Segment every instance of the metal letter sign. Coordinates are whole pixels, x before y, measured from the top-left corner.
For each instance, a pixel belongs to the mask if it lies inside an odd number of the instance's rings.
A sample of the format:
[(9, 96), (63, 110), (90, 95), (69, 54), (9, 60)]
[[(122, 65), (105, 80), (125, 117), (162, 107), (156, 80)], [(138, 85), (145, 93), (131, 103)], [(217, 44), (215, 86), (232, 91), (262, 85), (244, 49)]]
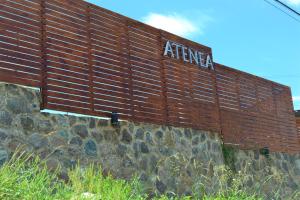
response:
[(203, 67), (214, 70), (213, 62), (211, 56), (209, 55), (185, 46), (184, 45), (169, 41), (167, 41), (165, 45), (164, 54), (164, 56), (169, 56), (172, 58), (181, 59), (185, 62), (189, 62), (189, 63), (193, 64), (193, 63), (201, 67)]

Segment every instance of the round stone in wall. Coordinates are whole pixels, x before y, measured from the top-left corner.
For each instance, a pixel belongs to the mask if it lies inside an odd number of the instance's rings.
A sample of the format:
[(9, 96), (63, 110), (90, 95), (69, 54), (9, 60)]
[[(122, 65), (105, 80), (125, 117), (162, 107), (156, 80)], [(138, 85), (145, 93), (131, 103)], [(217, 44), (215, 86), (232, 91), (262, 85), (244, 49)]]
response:
[(143, 140), (144, 138), (144, 130), (141, 128), (139, 128), (136, 132), (135, 136), (137, 140), (138, 139)]
[(197, 155), (199, 152), (199, 148), (195, 147), (193, 147), (192, 150), (193, 155)]
[(13, 120), (11, 114), (9, 112), (5, 111), (0, 111), (0, 125), (6, 126), (10, 126), (11, 125)]
[(32, 91), (25, 88), (20, 88), (22, 91), (27, 100), (30, 102), (34, 101), (34, 97), (35, 97), (34, 93)]
[(128, 128), (129, 126), (129, 131), (132, 132), (134, 132), (134, 124), (133, 123), (129, 123)]
[(1, 92), (2, 95), (0, 95), (0, 107), (1, 111), (3, 106), (4, 108), (5, 102), (5, 96), (3, 94), (5, 93), (2, 91)]
[(20, 95), (19, 91), (19, 87), (17, 85), (11, 84), (5, 84), (5, 89), (9, 95), (18, 96)]
[(93, 140), (89, 140), (85, 145), (84, 148), (86, 155), (91, 156), (97, 156), (97, 147), (94, 141)]
[(52, 131), (53, 130), (53, 126), (50, 121), (51, 120), (39, 120), (38, 125), (38, 130), (42, 132), (48, 133)]
[(70, 144), (75, 145), (81, 146), (83, 142), (82, 141), (81, 137), (77, 136), (76, 136), (72, 138), (70, 142)]
[(63, 139), (68, 139), (69, 138), (69, 134), (68, 131), (64, 130), (59, 130), (57, 133), (59, 136), (65, 138)]
[(95, 129), (96, 125), (95, 119), (91, 118), (89, 124), (89, 128), (93, 129), (94, 127)]
[(122, 141), (126, 143), (130, 144), (132, 140), (132, 136), (131, 135), (128, 131), (129, 130), (125, 129), (122, 131)]
[(158, 139), (162, 139), (163, 137), (163, 132), (161, 131), (157, 131), (155, 134), (155, 135)]
[(146, 142), (152, 145), (154, 144), (151, 133), (147, 132), (146, 135)]
[(73, 125), (77, 122), (77, 118), (74, 116), (68, 116), (70, 126), (71, 125), (72, 126)]
[(120, 143), (117, 147), (116, 151), (117, 153), (120, 157), (124, 157), (126, 155), (127, 149), (126, 145), (121, 144)]
[(183, 136), (182, 132), (178, 129), (176, 129), (174, 130), (176, 137), (178, 137), (179, 138)]
[(205, 133), (201, 133), (201, 142), (204, 142), (206, 139), (206, 134)]
[(125, 156), (123, 159), (122, 164), (123, 168), (124, 166), (125, 168), (134, 166), (134, 164), (132, 160), (129, 156)]
[(7, 109), (15, 114), (28, 113), (29, 111), (28, 104), (25, 99), (21, 98), (9, 98), (11, 99), (7, 99)]
[(104, 130), (103, 132), (104, 138), (106, 141), (111, 142), (113, 141), (113, 136), (115, 132), (114, 130)]
[(198, 145), (200, 141), (200, 139), (197, 135), (194, 139), (193, 137), (192, 144), (193, 145)]
[(103, 137), (102, 133), (94, 131), (92, 133), (93, 138), (95, 139), (98, 144), (102, 142), (103, 141)]
[(184, 131), (184, 134), (186, 138), (191, 139), (192, 137), (192, 135), (191, 130), (186, 128)]
[(8, 136), (4, 130), (0, 130), (0, 141), (4, 141)]
[(84, 125), (77, 125), (72, 128), (73, 132), (83, 138), (86, 138), (88, 135), (88, 131), (86, 126)]
[(149, 149), (146, 143), (144, 142), (143, 141), (140, 145), (141, 152), (147, 154), (145, 153), (149, 153)]
[(21, 124), (24, 130), (31, 131), (32, 131), (34, 127), (34, 123), (33, 119), (29, 118), (31, 117), (26, 116), (22, 116), (20, 119)]
[(28, 138), (30, 144), (36, 149), (44, 148), (49, 145), (47, 144), (49, 143), (47, 138), (44, 136), (40, 134), (36, 133), (35, 133)]

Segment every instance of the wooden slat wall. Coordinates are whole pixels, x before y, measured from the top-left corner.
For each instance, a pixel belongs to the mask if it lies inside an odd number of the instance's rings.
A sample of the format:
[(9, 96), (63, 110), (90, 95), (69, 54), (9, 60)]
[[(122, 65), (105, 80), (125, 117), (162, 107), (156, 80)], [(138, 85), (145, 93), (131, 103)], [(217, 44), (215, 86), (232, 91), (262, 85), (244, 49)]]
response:
[(1, 0), (0, 3), (0, 71), (1, 69), (0, 78), (3, 81), (11, 82), (33, 86), (39, 86), (41, 79), (41, 42), (40, 38), (41, 34), (41, 13), (40, 0)]
[(161, 51), (160, 34), (159, 30), (145, 25), (138, 22), (129, 21), (128, 24), (129, 50), (132, 85), (132, 102), (134, 111), (133, 116), (136, 121), (150, 121), (156, 123), (162, 124), (166, 123), (165, 108), (165, 98), (163, 91), (164, 86), (163, 79), (163, 75), (160, 62), (162, 53)]
[(42, 88), (43, 108), (76, 113), (109, 117), (111, 112), (118, 112), (122, 119), (183, 127), (190, 127), (222, 133), (225, 143), (235, 144), (243, 148), (257, 148), (268, 146), (273, 151), (295, 152), (300, 151), (300, 143), (293, 114), (290, 88), (215, 63), (215, 70), (205, 69), (189, 63), (163, 56), (164, 44), (169, 40), (203, 52), (212, 56), (212, 52), (210, 48), (157, 29), (86, 2), (81, 0), (0, 0), (0, 81), (4, 81)]
[(113, 111), (118, 112), (123, 119), (128, 119), (132, 116), (131, 93), (131, 82), (130, 78), (131, 74), (129, 63), (128, 54), (127, 27), (125, 18), (112, 12), (100, 8), (96, 6), (91, 6), (90, 14), (91, 18), (92, 45), (93, 59), (92, 63), (93, 69), (93, 73), (94, 107), (97, 115), (108, 116)]
[(71, 1), (47, 0), (45, 3), (46, 33), (46, 47), (45, 51), (47, 56), (46, 86), (46, 98), (44, 106), (45, 108), (87, 114), (91, 111), (91, 105), (89, 87), (90, 84), (89, 79), (89, 34), (87, 26), (89, 18), (87, 11), (86, 4), (80, 1)]
[(298, 116), (297, 118), (296, 116), (296, 121), (298, 133), (299, 143), (300, 141), (300, 116)]
[(290, 90), (289, 88), (263, 79), (222, 65), (216, 64), (217, 92), (220, 104), (222, 124), (222, 132), (225, 143), (238, 145), (243, 149), (269, 147), (271, 151), (282, 151), (295, 153), (300, 151), (300, 145), (299, 136), (295, 127), (295, 118), (292, 107), (293, 108)]
[[(185, 63), (179, 59), (170, 59), (165, 57), (163, 60), (163, 65), (165, 68), (167, 105), (168, 113), (168, 121), (171, 125), (186, 127), (193, 127), (199, 129), (209, 130), (217, 132), (220, 132), (219, 112), (216, 95), (214, 76), (214, 71), (198, 67), (193, 64)], [(163, 43), (164, 44), (169, 40), (179, 44), (184, 44), (191, 48), (200, 50), (204, 53), (211, 54), (211, 49), (209, 48), (184, 39), (169, 33), (163, 31), (161, 35)]]

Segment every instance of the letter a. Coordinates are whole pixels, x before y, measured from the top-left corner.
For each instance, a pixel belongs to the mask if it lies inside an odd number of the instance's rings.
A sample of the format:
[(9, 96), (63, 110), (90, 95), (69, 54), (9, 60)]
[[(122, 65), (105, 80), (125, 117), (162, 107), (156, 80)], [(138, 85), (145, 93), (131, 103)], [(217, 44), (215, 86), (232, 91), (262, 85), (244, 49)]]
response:
[(214, 68), (212, 60), (210, 56), (211, 55), (207, 55), (206, 63), (206, 67), (213, 70)]
[(172, 58), (174, 58), (174, 55), (171, 43), (169, 42), (171, 41), (167, 41), (166, 46), (165, 44), (164, 56), (168, 56), (170, 52)]

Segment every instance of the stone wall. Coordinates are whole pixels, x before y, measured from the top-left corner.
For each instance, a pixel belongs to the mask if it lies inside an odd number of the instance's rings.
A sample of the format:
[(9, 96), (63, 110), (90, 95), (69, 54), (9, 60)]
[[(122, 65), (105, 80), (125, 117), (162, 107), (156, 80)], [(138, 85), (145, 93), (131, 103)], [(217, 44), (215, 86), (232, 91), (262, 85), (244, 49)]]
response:
[[(147, 190), (162, 193), (170, 191), (181, 194), (191, 192), (190, 187), (194, 181), (197, 172), (191, 167), (197, 160), (205, 164), (222, 165), (223, 161), (221, 149), (221, 142), (216, 134), (196, 130), (128, 122), (122, 121), (119, 127), (112, 127), (109, 120), (44, 113), (40, 112), (40, 91), (9, 84), (0, 84), (0, 91), (0, 163), (4, 163), (19, 145), (25, 145), (29, 151), (33, 151), (48, 161), (49, 168), (55, 169), (60, 163), (63, 167), (61, 176), (66, 177), (66, 169), (76, 165), (78, 159), (83, 166), (91, 162), (101, 163), (104, 171), (117, 177), (130, 178), (134, 175), (138, 176)], [(174, 176), (169, 173), (178, 173), (180, 170), (180, 176)]]
[[(109, 120), (86, 117), (79, 117), (67, 115), (53, 114), (40, 112), (40, 91), (15, 85), (0, 83), (0, 166), (9, 158), (20, 144), (29, 151), (34, 152), (47, 161), (48, 168), (53, 171), (58, 165), (62, 165), (61, 177), (67, 179), (67, 169), (76, 165), (78, 160), (83, 167), (92, 162), (102, 165), (104, 173), (109, 173), (118, 178), (129, 179), (135, 175), (139, 178), (148, 193), (189, 194), (194, 190), (199, 190), (204, 185), (198, 184), (205, 182), (205, 189), (209, 194), (218, 190), (219, 177), (217, 173), (224, 165), (224, 159), (221, 141), (218, 134), (186, 128), (180, 128), (122, 121), (119, 127), (112, 127)], [(261, 176), (267, 166), (272, 166), (289, 177), (289, 181), (283, 186), (281, 194), (290, 193), (299, 188), (300, 162), (299, 155), (290, 155), (277, 153), (271, 154), (269, 162), (256, 151), (249, 151), (235, 150), (234, 168), (239, 171), (248, 167), (247, 172), (251, 178), (247, 182), (250, 186)], [(210, 177), (208, 181), (202, 177)]]
[[(268, 156), (263, 155), (257, 150), (246, 151), (242, 150), (236, 150), (234, 154), (235, 159), (234, 164), (237, 175), (240, 171), (243, 175), (244, 181), (247, 187), (253, 187), (257, 190), (261, 190), (259, 191), (266, 196), (266, 199), (300, 199), (300, 154), (291, 155), (284, 153), (272, 153)], [(262, 183), (259, 188), (255, 188), (255, 184), (259, 182)], [(274, 193), (278, 193), (278, 198), (274, 197)], [(264, 181), (267, 184), (263, 184)]]

